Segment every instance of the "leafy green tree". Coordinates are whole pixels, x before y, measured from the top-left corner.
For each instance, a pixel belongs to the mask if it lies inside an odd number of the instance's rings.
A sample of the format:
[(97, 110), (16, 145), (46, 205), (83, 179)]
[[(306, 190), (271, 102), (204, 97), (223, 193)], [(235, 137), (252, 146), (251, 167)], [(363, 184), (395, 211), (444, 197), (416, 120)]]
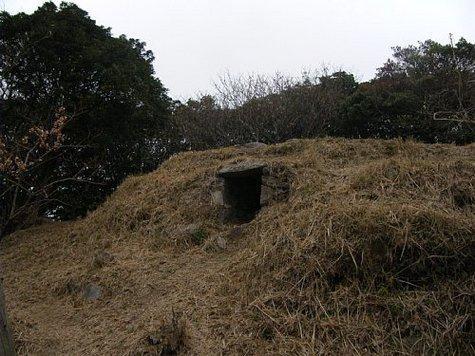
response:
[(443, 45), (430, 40), (421, 43), (417, 46), (395, 47), (393, 57), (379, 68), (375, 80), (362, 84), (356, 92), (348, 98), (342, 108), (342, 113), (333, 130), (333, 134), (351, 137), (379, 137), (383, 138), (400, 137), (411, 137), (429, 142), (445, 142), (466, 143), (475, 141), (474, 126), (471, 119), (475, 113), (475, 46), (462, 38), (455, 45), (451, 44)]
[(153, 53), (145, 48), (145, 43), (123, 36), (113, 37), (110, 29), (99, 26), (81, 9), (72, 3), (63, 3), (58, 7), (51, 2), (47, 2), (30, 15), (22, 13), (13, 16), (5, 12), (0, 15), (0, 128), (7, 142), (18, 140), (33, 126), (50, 126), (56, 110), (61, 107), (71, 119), (64, 131), (64, 148), (61, 155), (43, 165), (42, 171), (38, 173), (37, 180), (58, 181), (69, 176), (80, 179), (64, 181), (53, 205), (46, 207), (43, 212), (62, 218), (70, 218), (83, 214), (94, 207), (129, 174), (150, 170), (158, 165), (161, 144), (160, 135), (167, 118), (171, 102), (160, 80), (155, 77), (152, 63), (154, 59)]

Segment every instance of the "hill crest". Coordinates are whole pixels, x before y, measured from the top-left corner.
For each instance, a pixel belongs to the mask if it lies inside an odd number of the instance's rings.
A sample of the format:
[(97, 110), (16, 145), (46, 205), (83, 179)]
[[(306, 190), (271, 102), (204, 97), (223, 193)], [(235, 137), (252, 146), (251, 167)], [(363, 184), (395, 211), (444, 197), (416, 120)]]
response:
[[(171, 158), (156, 171), (142, 176), (129, 177), (103, 205), (80, 221), (47, 224), (16, 233), (2, 242), (1, 260), (4, 267), (7, 303), (20, 353), (59, 353), (78, 354), (164, 352), (168, 350), (186, 353), (315, 353), (467, 352), (474, 323), (472, 314), (474, 282), (475, 221), (474, 216), (475, 146), (427, 145), (410, 141), (320, 139), (316, 140), (292, 140), (281, 144), (261, 147), (231, 147), (208, 151), (182, 153)], [(255, 218), (247, 224), (239, 225), (223, 222), (220, 205), (213, 203), (212, 194), (218, 185), (216, 174), (225, 165), (257, 161), (266, 164), (267, 201)], [(88, 298), (91, 288), (100, 294), (97, 298)]]

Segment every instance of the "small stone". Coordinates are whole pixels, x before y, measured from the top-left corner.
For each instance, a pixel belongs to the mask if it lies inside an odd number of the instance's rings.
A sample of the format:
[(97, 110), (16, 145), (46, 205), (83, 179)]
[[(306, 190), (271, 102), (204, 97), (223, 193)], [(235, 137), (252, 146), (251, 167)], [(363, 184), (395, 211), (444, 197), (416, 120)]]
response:
[(160, 339), (154, 336), (148, 336), (147, 340), (150, 345), (158, 345), (160, 343)]
[(191, 237), (199, 233), (202, 229), (202, 225), (198, 223), (193, 223), (191, 224), (178, 226), (176, 229), (175, 233), (180, 236), (184, 238)]
[(187, 234), (193, 235), (202, 229), (202, 228), (201, 224), (196, 223), (192, 223), (184, 227), (182, 231)]
[(268, 146), (264, 143), (260, 142), (255, 141), (257, 142), (251, 142), (244, 144), (240, 146), (241, 148), (250, 149), (255, 149), (264, 147)]
[(93, 258), (92, 263), (94, 267), (99, 268), (100, 268), (113, 261), (114, 260), (114, 256), (108, 252), (104, 250), (101, 250), (96, 252)]
[(215, 205), (224, 205), (223, 192), (220, 190), (215, 190), (217, 191), (213, 191), (211, 194), (212, 203)]
[(218, 235), (218, 236), (215, 235), (210, 238), (204, 243), (202, 247), (203, 251), (208, 252), (219, 252), (223, 251), (227, 249), (227, 240), (223, 237)]
[(222, 237), (218, 237), (216, 240), (216, 244), (220, 249), (225, 250), (227, 247), (227, 241)]
[(227, 235), (227, 237), (231, 239), (235, 239), (241, 236), (244, 230), (244, 228), (249, 224), (240, 224), (242, 225), (238, 225), (232, 228)]
[(274, 193), (272, 189), (266, 186), (262, 186), (261, 191), (260, 202), (261, 206), (263, 206), (268, 205), (271, 201)]
[(84, 298), (88, 299), (88, 300), (92, 301), (96, 300), (100, 298), (102, 294), (102, 288), (98, 285), (93, 283), (89, 283), (91, 284), (86, 285), (83, 291)]

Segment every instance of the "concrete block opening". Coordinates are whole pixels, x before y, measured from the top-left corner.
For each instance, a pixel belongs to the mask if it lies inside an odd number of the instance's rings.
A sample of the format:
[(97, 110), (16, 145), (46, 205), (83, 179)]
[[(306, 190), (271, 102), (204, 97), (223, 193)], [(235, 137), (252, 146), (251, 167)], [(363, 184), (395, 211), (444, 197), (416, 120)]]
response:
[(223, 200), (226, 208), (226, 216), (227, 220), (237, 222), (247, 222), (253, 219), (260, 209), (262, 177), (264, 165), (257, 163), (244, 163), (225, 167), (216, 174), (224, 180)]

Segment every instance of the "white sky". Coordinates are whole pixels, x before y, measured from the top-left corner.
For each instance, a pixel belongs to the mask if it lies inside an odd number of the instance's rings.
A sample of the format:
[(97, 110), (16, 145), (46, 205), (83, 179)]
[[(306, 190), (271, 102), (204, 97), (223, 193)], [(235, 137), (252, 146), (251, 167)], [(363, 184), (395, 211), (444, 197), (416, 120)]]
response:
[[(324, 63), (332, 67), (350, 70), (361, 80), (371, 79), (377, 69), (391, 54), (390, 46), (414, 44), (428, 38), (444, 43), (448, 42), (448, 34), (453, 33), (455, 38), (464, 37), (471, 42), (475, 42), (475, 0), (265, 0), (75, 0), (76, 4), (86, 11), (101, 25), (111, 27), (114, 35), (122, 34), (145, 41), (156, 57), (155, 70), (173, 98), (183, 99), (201, 91), (212, 91), (212, 84), (218, 75), (228, 71), (233, 75), (253, 72), (273, 74), (277, 71), (291, 75), (300, 75), (302, 70), (319, 68)], [(13, 14), (21, 11), (30, 13), (45, 1), (36, 0), (0, 0), (0, 8)]]

